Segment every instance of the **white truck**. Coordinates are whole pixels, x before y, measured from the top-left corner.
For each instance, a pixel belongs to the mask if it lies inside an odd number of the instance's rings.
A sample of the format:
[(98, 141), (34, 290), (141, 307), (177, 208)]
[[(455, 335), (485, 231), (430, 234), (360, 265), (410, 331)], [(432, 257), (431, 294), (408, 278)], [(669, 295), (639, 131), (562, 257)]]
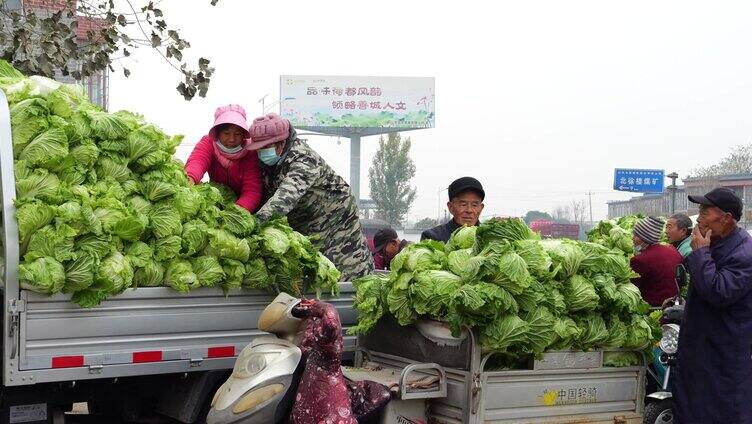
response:
[[(142, 411), (155, 411), (185, 423), (201, 423), (214, 391), (227, 375), (241, 349), (260, 333), (256, 328), (257, 317), (274, 296), (257, 291), (239, 290), (225, 294), (219, 289), (200, 289), (184, 295), (165, 287), (133, 289), (105, 301), (97, 308), (83, 309), (71, 302), (69, 295), (45, 296), (20, 288), (18, 280), (19, 250), (18, 231), (14, 205), (15, 185), (9, 111), (5, 95), (0, 91), (0, 197), (2, 203), (0, 240), (2, 252), (2, 386), (0, 390), (0, 424), (33, 423), (64, 423), (64, 413), (75, 402), (88, 402), (91, 413), (101, 413), (108, 417), (101, 422), (116, 422), (119, 416), (129, 419)], [(355, 324), (356, 316), (352, 306), (353, 285), (343, 282), (340, 297), (328, 300), (336, 305), (344, 327)], [(355, 338), (346, 338), (346, 347), (352, 353)]]

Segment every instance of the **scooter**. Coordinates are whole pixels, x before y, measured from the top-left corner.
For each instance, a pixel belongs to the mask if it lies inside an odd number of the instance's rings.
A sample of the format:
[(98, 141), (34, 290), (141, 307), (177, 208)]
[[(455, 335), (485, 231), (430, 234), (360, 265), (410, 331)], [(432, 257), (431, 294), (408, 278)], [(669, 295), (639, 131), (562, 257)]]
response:
[[(657, 358), (659, 363), (654, 366), (654, 370), (648, 369), (650, 375), (658, 382), (659, 390), (647, 395), (644, 418), (644, 424), (673, 424), (672, 395), (669, 386), (672, 366), (676, 364), (680, 327), (684, 311), (684, 306), (682, 298), (678, 296), (664, 309), (661, 321), (662, 325), (662, 337), (659, 344), (660, 353)], [(687, 283), (688, 275), (683, 265), (679, 265), (677, 269), (677, 285), (682, 286), (680, 282)], [(658, 372), (660, 368), (665, 370), (661, 378)]]
[(302, 313), (297, 307), (301, 300), (281, 292), (259, 317), (258, 328), (275, 336), (258, 337), (242, 350), (237, 359), (230, 378), (218, 389), (212, 401), (210, 410), (206, 419), (207, 424), (274, 423), (281, 422), (286, 419), (291, 409), (299, 379), (303, 369), (302, 353), (298, 345), (297, 335), (302, 322)]
[[(311, 301), (303, 301), (283, 293), (267, 306), (259, 317), (258, 328), (273, 335), (256, 338), (240, 352), (230, 377), (217, 391), (211, 403), (211, 408), (206, 418), (206, 424), (245, 424), (286, 422), (291, 414), (299, 384), (306, 368), (306, 352), (317, 349), (318, 338), (311, 339), (304, 336), (318, 333), (305, 325), (310, 316)], [(390, 369), (366, 362), (359, 368), (341, 368), (349, 394), (352, 416), (360, 423), (376, 422), (383, 424), (398, 422), (425, 423), (426, 403), (428, 399), (445, 397), (447, 393), (447, 377), (443, 367), (433, 363), (414, 363), (400, 369)]]

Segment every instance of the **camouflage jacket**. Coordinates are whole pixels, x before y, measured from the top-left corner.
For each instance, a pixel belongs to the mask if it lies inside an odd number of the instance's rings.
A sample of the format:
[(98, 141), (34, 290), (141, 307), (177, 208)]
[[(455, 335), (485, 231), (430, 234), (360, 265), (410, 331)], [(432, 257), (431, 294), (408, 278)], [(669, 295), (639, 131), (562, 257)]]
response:
[(342, 273), (343, 281), (349, 281), (372, 272), (374, 268), (373, 261), (361, 229), (356, 202), (348, 184), (312, 149), (304, 142), (298, 139), (293, 131), (281, 161), (273, 167), (261, 166), (264, 173), (264, 190), (267, 200), (256, 215), (262, 220), (270, 218), (274, 214), (286, 216), (292, 228), (301, 233), (314, 238), (314, 242)]

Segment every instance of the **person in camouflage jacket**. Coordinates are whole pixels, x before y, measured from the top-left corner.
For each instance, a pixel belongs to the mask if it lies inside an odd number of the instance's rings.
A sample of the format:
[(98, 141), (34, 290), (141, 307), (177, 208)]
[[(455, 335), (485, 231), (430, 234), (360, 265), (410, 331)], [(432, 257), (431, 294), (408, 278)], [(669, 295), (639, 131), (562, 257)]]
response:
[(255, 119), (250, 129), (251, 137), (250, 147), (257, 150), (264, 178), (265, 203), (255, 215), (262, 220), (268, 219), (273, 215), (287, 216), (292, 229), (313, 238), (314, 242), (341, 272), (343, 281), (349, 281), (373, 272), (374, 265), (364, 237), (358, 215), (357, 203), (347, 183), (312, 149), (303, 141), (298, 138), (295, 130), (287, 120), (275, 114), (270, 114)]

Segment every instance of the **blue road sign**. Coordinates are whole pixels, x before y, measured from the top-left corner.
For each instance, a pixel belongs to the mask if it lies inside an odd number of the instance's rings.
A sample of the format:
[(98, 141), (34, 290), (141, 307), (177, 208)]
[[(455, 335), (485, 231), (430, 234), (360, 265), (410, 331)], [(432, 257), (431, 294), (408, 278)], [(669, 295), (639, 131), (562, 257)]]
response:
[(662, 193), (664, 189), (665, 174), (664, 170), (646, 169), (622, 169), (616, 168), (614, 174), (613, 190), (643, 193)]

